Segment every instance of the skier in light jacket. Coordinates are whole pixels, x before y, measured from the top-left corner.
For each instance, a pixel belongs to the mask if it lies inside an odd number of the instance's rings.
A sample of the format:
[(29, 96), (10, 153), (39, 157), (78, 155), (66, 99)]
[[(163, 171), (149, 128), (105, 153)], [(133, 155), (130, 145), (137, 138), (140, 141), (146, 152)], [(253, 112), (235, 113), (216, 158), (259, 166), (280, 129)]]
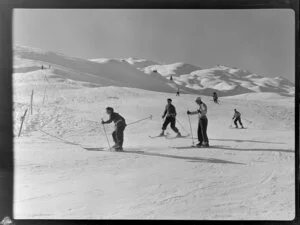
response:
[(208, 119), (206, 115), (207, 115), (207, 107), (205, 103), (203, 102), (202, 101), (200, 97), (197, 97), (195, 101), (198, 104), (199, 108), (197, 111), (192, 111), (194, 112), (187, 111), (187, 114), (190, 115), (198, 114), (199, 118), (198, 124), (198, 128), (197, 135), (198, 133), (198, 138), (199, 144), (198, 142), (197, 147), (209, 147), (209, 142), (207, 134)]

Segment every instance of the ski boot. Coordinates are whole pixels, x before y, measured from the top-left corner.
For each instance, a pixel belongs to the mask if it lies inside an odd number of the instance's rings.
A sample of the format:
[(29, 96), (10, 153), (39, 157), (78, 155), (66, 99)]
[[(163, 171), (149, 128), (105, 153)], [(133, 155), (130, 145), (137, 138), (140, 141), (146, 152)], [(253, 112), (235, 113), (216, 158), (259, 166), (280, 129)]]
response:
[(121, 147), (117, 147), (119, 148), (115, 148), (115, 151), (119, 152), (123, 152), (123, 148)]
[(160, 137), (161, 135), (161, 137), (165, 135), (163, 130), (159, 135)]
[(200, 148), (201, 146), (202, 148), (202, 143), (200, 141), (197, 145), (196, 143), (196, 147)]
[(122, 146), (121, 146), (117, 144), (114, 146), (114, 150), (120, 152), (118, 151), (123, 151), (123, 150)]
[(208, 148), (209, 147), (209, 143), (206, 143), (201, 146), (204, 148)]
[(180, 132), (178, 132), (176, 136), (177, 138), (182, 137), (182, 136)]

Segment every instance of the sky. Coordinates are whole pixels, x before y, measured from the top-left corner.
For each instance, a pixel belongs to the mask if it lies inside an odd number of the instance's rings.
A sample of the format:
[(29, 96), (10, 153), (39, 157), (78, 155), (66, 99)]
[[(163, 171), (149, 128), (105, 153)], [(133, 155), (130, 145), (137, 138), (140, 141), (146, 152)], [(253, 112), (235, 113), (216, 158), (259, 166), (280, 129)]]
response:
[(130, 57), (143, 58), (162, 63), (186, 62), (204, 68), (209, 68), (218, 64), (245, 69), (257, 74), (270, 77), (282, 76), (293, 82), (295, 81), (295, 16), (294, 11), (287, 9), (222, 10), (198, 10), (144, 9), (14, 9), (13, 24), (13, 43), (61, 53), (70, 56), (89, 59), (94, 58), (125, 58)]

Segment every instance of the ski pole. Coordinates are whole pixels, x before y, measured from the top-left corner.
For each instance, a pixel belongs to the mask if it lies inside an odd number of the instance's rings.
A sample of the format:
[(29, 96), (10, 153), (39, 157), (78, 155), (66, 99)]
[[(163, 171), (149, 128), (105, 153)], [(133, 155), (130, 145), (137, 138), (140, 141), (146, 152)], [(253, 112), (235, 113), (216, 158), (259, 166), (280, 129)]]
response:
[(233, 119), (232, 119), (229, 127), (233, 127), (232, 126)]
[(180, 122), (176, 117), (176, 120), (183, 129), (188, 133), (188, 132)]
[(152, 119), (152, 115), (149, 116), (149, 117), (138, 120), (131, 123), (127, 124), (127, 126), (140, 122), (147, 119)]
[(192, 140), (192, 144), (194, 147), (194, 141), (192, 129), (190, 118), (190, 116), (188, 113), (188, 118), (191, 132)]
[(248, 123), (252, 123), (252, 121), (248, 120), (243, 117), (243, 120), (247, 121)]
[[(102, 123), (103, 127), (107, 141), (110, 151), (111, 149), (108, 137), (106, 131), (104, 123), (103, 125)], [(102, 120), (103, 122), (103, 119)]]

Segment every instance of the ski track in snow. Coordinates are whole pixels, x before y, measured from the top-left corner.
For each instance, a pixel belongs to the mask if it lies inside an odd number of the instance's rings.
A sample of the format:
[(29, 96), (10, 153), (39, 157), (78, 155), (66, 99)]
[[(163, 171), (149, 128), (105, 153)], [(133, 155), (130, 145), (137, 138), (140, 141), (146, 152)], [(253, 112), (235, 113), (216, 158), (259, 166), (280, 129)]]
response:
[[(192, 136), (181, 138), (174, 138), (176, 134), (168, 127), (168, 138), (160, 138), (150, 139), (149, 135), (159, 134), (163, 120), (161, 118), (167, 98), (171, 97), (177, 109), (178, 121), (177, 126), (183, 134), (190, 130), (186, 113), (187, 109), (195, 109), (195, 95), (182, 95), (178, 97), (172, 94), (148, 91), (133, 88), (115, 87), (94, 87), (82, 86), (80, 82), (60, 81), (60, 75), (53, 74), (53, 70), (35, 71), (14, 74), (14, 134), (17, 135), (20, 124), (20, 117), (29, 106), (31, 90), (35, 93), (32, 116), (28, 110), (21, 137), (14, 139), (15, 164), (14, 217), (18, 219), (180, 219), (237, 220), (241, 219), (262, 220), (286, 220), (293, 219), (295, 211), (294, 174), (294, 98), (287, 98), (272, 100), (272, 96), (264, 99), (265, 94), (256, 93), (257, 97), (253, 95), (220, 98), (220, 105), (214, 104), (209, 97), (203, 96), (203, 100), (208, 106), (208, 134), (212, 148), (191, 148)], [(125, 131), (124, 152), (109, 152), (103, 129), (99, 123), (102, 117), (106, 118), (105, 107), (109, 105), (126, 118), (127, 123), (153, 115), (153, 119), (128, 126)], [(242, 112), (242, 120), (248, 129), (229, 129), (234, 107)], [(196, 143), (197, 117), (192, 116), (193, 137)], [(113, 124), (106, 127), (112, 145), (112, 139), (110, 134), (113, 130)], [(43, 94), (47, 87), (47, 100), (43, 105)]]

